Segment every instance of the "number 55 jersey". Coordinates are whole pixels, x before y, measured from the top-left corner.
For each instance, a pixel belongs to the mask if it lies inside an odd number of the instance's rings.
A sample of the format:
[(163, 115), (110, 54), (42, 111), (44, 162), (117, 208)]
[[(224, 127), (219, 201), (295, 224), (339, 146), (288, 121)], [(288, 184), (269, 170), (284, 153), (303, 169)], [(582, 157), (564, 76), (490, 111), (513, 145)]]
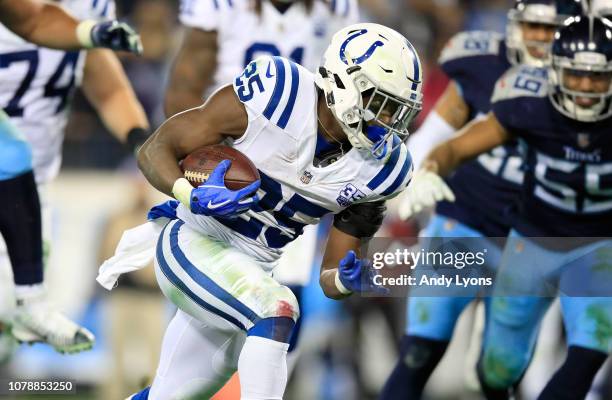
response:
[(582, 122), (566, 117), (556, 110), (548, 96), (548, 86), (546, 70), (522, 66), (511, 69), (497, 82), (492, 101), (492, 110), (501, 125), (520, 140), (525, 162), (525, 177), (520, 205), (514, 227), (523, 236), (609, 237), (612, 233), (612, 117), (596, 122)]
[[(74, 86), (80, 82), (82, 76), (85, 58), (85, 52), (73, 51), (69, 52), (39, 47), (22, 39), (0, 24), (0, 105), (20, 132), (25, 136), (32, 149), (35, 174), (38, 183), (48, 182), (57, 175), (61, 162), (61, 150), (64, 129), (67, 119), (67, 105)], [(115, 18), (114, 0), (65, 0), (58, 2), (79, 19), (94, 18), (92, 19)]]

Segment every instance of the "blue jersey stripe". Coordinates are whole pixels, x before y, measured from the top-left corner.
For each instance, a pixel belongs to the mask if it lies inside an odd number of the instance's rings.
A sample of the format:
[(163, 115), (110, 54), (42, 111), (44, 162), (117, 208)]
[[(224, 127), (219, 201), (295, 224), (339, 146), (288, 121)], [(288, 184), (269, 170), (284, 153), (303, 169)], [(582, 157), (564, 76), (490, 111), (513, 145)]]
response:
[(233, 0), (227, 0), (228, 2), (228, 4), (230, 8), (233, 7)]
[(264, 116), (269, 120), (270, 120), (276, 109), (281, 99), (283, 93), (285, 82), (285, 67), (281, 58), (277, 57), (273, 57), (274, 62), (276, 70), (276, 80), (274, 89), (271, 97), (263, 113)]
[(334, 13), (336, 12), (336, 1), (338, 0), (331, 0), (331, 3), (330, 6), (333, 14)]
[(157, 258), (160, 268), (164, 274), (172, 283), (174, 285), (186, 295), (203, 308), (210, 312), (215, 314), (235, 325), (239, 328), (246, 331), (246, 327), (239, 321), (235, 318), (229, 315), (206, 302), (194, 293), (176, 276), (167, 263), (163, 251), (163, 244), (162, 246), (163, 237), (167, 228), (167, 225), (162, 232), (158, 241), (156, 253), (157, 253)]
[(400, 172), (391, 185), (381, 193), (384, 197), (385, 196), (389, 195), (396, 191), (405, 179), (410, 169), (412, 162), (409, 152), (406, 153), (406, 158), (404, 162)]
[(93, 0), (92, 7), (92, 9), (95, 9), (97, 5), (98, 1), (99, 0)]
[(375, 190), (379, 186), (387, 179), (394, 169), (398, 161), (399, 157), (401, 153), (401, 146), (397, 146), (385, 164), (385, 165), (371, 181), (366, 186), (371, 190)]
[(343, 17), (347, 17), (349, 13), (350, 4), (350, 0), (345, 0), (345, 5), (346, 3), (345, 9), (343, 15)]
[(278, 127), (285, 128), (288, 122), (294, 107), (297, 95), (299, 84), (299, 72), (297, 67), (295, 63), (290, 62), (291, 76), (291, 86), (289, 98), (286, 106), (278, 122)]
[(174, 225), (170, 233), (170, 244), (172, 253), (181, 266), (194, 281), (207, 291), (220, 300), (227, 304), (254, 323), (260, 319), (255, 312), (242, 303), (217, 284), (188, 260), (178, 244), (178, 234), (180, 227), (185, 223), (179, 219)]
[(101, 13), (100, 14), (101, 17), (107, 17), (109, 7), (111, 0), (106, 0), (105, 4)]
[(218, 10), (219, 8), (218, 0), (213, 0), (213, 4), (215, 9)]

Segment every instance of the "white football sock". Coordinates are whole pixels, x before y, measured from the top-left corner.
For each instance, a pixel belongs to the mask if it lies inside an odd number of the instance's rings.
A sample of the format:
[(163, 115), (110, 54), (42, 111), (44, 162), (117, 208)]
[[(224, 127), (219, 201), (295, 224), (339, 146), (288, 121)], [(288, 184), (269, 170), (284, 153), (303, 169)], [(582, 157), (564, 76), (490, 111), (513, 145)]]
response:
[(239, 357), (238, 365), (238, 369), (240, 377), (241, 395), (241, 400), (281, 400), (287, 383), (287, 365), (286, 360), (289, 344), (257, 336), (248, 336)]

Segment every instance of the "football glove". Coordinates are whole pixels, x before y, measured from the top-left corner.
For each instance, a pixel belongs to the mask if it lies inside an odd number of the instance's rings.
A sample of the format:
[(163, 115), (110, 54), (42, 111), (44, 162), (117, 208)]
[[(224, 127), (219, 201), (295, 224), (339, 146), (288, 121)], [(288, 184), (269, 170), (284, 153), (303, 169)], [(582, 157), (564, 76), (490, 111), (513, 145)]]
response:
[(388, 294), (389, 290), (387, 288), (375, 284), (374, 279), (377, 274), (375, 269), (371, 268), (368, 261), (359, 259), (354, 251), (351, 249), (339, 263), (338, 270), (335, 279), (336, 286), (342, 294), (349, 294), (353, 292)]
[(398, 211), (400, 219), (405, 220), (413, 216), (425, 208), (434, 206), (436, 202), (445, 200), (452, 202), (456, 199), (451, 190), (440, 176), (434, 172), (424, 169), (419, 169), (413, 176), (412, 180), (401, 199)]
[(139, 55), (142, 54), (143, 49), (140, 37), (128, 24), (115, 20), (98, 22), (91, 20), (85, 20), (78, 25), (77, 30), (77, 36), (82, 45), (86, 48), (101, 47), (109, 48), (116, 51), (128, 51)]
[(179, 179), (175, 185), (173, 192), (178, 200), (184, 204), (189, 206), (190, 210), (195, 214), (220, 217), (234, 217), (245, 212), (258, 203), (259, 199), (255, 193), (260, 185), (260, 179), (239, 190), (233, 191), (227, 188), (224, 183), (224, 177), (231, 164), (231, 160), (223, 160), (217, 166), (206, 181), (195, 189), (190, 189), (188, 198), (180, 193), (185, 191), (181, 186), (184, 178)]

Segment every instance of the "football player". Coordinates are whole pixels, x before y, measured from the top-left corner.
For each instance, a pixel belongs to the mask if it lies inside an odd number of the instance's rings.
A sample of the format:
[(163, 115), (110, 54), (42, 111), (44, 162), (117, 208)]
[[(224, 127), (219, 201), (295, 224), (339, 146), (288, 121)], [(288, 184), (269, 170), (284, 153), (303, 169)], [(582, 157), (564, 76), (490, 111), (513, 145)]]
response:
[[(434, 145), (452, 137), (456, 131), (472, 120), (482, 117), (491, 109), (490, 99), (496, 80), (513, 65), (521, 64), (543, 66), (549, 62), (549, 50), (556, 28), (568, 15), (582, 12), (580, 4), (570, 0), (518, 0), (509, 12), (506, 36), (493, 32), (481, 31), (461, 32), (452, 38), (441, 53), (440, 66), (451, 80), (446, 90), (419, 130), (408, 140), (408, 146), (417, 167)], [(423, 238), (450, 237), (470, 237), (474, 246), (485, 246), (489, 249), (486, 268), (493, 270), (497, 269), (501, 252), (499, 245), (485, 239), (508, 236), (511, 223), (505, 210), (516, 199), (522, 179), (521, 162), (515, 141), (509, 141), (462, 166), (446, 181), (454, 194), (451, 201), (437, 203), (436, 212), (422, 234)], [(382, 399), (419, 399), (427, 381), (449, 345), (457, 319), (474, 297), (427, 297), (422, 294), (408, 297), (406, 332), (401, 341), (399, 359), (382, 392)], [(426, 199), (426, 194), (421, 201), (404, 200), (400, 206), (400, 218), (414, 214)], [(437, 175), (426, 175), (424, 179), (438, 180)], [(419, 357), (420, 363), (408, 363), (414, 357)], [(475, 184), (480, 190), (473, 190)]]
[[(139, 152), (140, 167), (153, 186), (179, 200), (176, 218), (165, 226), (157, 244), (156, 271), (161, 289), (180, 308), (166, 331), (159, 368), (152, 386), (131, 398), (179, 399), (204, 386), (212, 395), (238, 368), (242, 399), (282, 399), (287, 379), (286, 356), (289, 340), (300, 308), (293, 293), (270, 276), (283, 247), (301, 234), (304, 225), (315, 224), (326, 214), (336, 214), (321, 267), (320, 283), (326, 296), (339, 300), (355, 292), (377, 292), (382, 290), (372, 282), (371, 272), (358, 257), (361, 240), (371, 237), (383, 221), (384, 201), (402, 191), (411, 179), (411, 159), (403, 143), (408, 125), (421, 107), (422, 66), (413, 47), (403, 36), (388, 28), (374, 24), (355, 24), (335, 33), (316, 76), (292, 61), (278, 56), (263, 56), (251, 62), (233, 82), (217, 91), (202, 106), (177, 114), (165, 122)], [(204, 184), (194, 189), (178, 168), (178, 161), (197, 148), (226, 140), (249, 157), (259, 169), (261, 179), (238, 191), (227, 190), (222, 180), (230, 162), (222, 161)], [(324, 156), (332, 151), (336, 152), (336, 162)], [(299, 179), (307, 172), (310, 180)]]
[[(420, 179), (427, 174), (447, 175), (459, 165), (515, 137), (519, 138), (524, 149), (525, 175), (519, 198), (520, 204), (513, 214), (513, 227), (504, 250), (496, 287), (508, 296), (493, 297), (478, 373), (487, 386), (500, 391), (488, 398), (507, 398), (502, 391), (515, 384), (524, 372), (532, 355), (541, 318), (553, 299), (544, 292), (554, 278), (563, 290), (578, 294), (560, 296), (562, 312), (567, 333), (568, 351), (564, 362), (540, 395), (539, 400), (584, 399), (596, 373), (612, 349), (612, 299), (601, 292), (589, 293), (585, 283), (610, 287), (611, 281), (607, 267), (612, 246), (609, 236), (612, 219), (612, 198), (609, 186), (612, 163), (610, 128), (612, 121), (612, 22), (598, 17), (575, 17), (556, 33), (552, 48), (552, 65), (547, 70), (521, 66), (510, 70), (497, 82), (492, 99), (492, 111), (481, 120), (467, 126), (454, 138), (438, 146), (425, 160), (423, 169), (413, 180), (414, 190), (427, 190), (434, 198), (448, 189), (440, 179), (433, 187), (431, 181)], [(554, 240), (539, 240), (535, 237), (553, 237)], [(407, 196), (417, 203), (419, 196)], [(527, 293), (530, 297), (520, 296), (516, 293)]]
[[(43, 266), (40, 204), (32, 168), (32, 152), (26, 140), (9, 121), (9, 117), (22, 116), (24, 111), (22, 98), (36, 76), (38, 65), (37, 51), (30, 50), (21, 52), (7, 52), (0, 55), (0, 70), (4, 74), (9, 70), (26, 68), (24, 76), (17, 88), (3, 86), (1, 96), (8, 101), (4, 105), (7, 115), (0, 110), (0, 190), (3, 194), (0, 198), (0, 231), (6, 244), (13, 271), (17, 300), (15, 320), (16, 330), (24, 340), (45, 340), (59, 351), (72, 352), (92, 347), (93, 337), (89, 332), (75, 324), (56, 311), (47, 308), (42, 288)], [(60, 7), (49, 2), (14, 0), (0, 0), (0, 23), (27, 40), (49, 47), (69, 49), (103, 47), (140, 53), (141, 46), (139, 36), (127, 25), (116, 21), (97, 22), (91, 19), (79, 22), (69, 15)], [(74, 55), (62, 61), (57, 69), (57, 76), (50, 77), (40, 96), (63, 99), (67, 93), (61, 85), (63, 68), (74, 66)], [(4, 49), (10, 49), (16, 39), (13, 34)], [(18, 82), (12, 77), (7, 79), (13, 87)], [(34, 114), (29, 118), (38, 118)]]
[[(203, 97), (234, 78), (256, 57), (262, 55), (285, 56), (312, 71), (316, 68), (332, 33), (343, 27), (357, 22), (358, 6), (356, 0), (343, 0), (331, 3), (318, 0), (256, 0), (218, 1), (206, 0), (187, 0), (182, 2), (180, 20), (188, 29), (172, 71), (166, 97), (165, 108), (167, 116), (200, 105)], [(303, 285), (308, 284), (312, 269), (291, 267), (285, 259), (300, 257), (306, 265), (312, 265), (316, 241), (316, 228), (307, 228), (299, 240), (290, 245), (275, 272), (275, 278), (290, 287), (299, 300)], [(301, 324), (299, 321), (290, 345), (288, 364), (290, 371), (296, 363), (295, 349)]]

